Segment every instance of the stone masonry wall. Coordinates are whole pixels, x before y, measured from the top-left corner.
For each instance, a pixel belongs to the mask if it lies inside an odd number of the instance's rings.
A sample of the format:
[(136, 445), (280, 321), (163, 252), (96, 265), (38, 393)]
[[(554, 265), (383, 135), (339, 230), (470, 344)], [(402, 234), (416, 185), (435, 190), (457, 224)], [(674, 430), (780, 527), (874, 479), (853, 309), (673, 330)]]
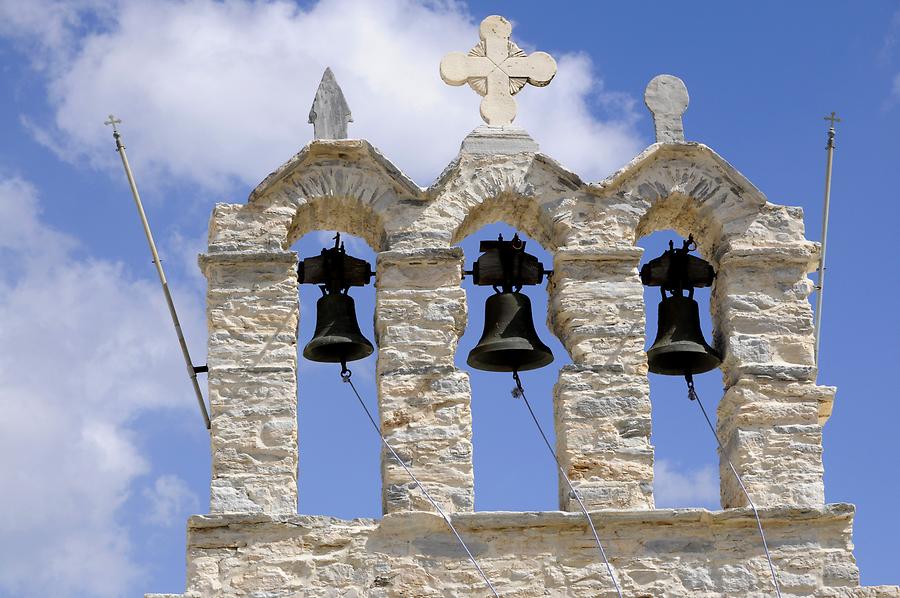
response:
[(339, 230), (363, 237), (377, 252), (376, 307), (377, 375), (381, 424), (387, 438), (456, 523), (503, 596), (614, 596), (576, 503), (560, 483), (560, 513), (474, 513), (470, 379), (452, 361), (467, 318), (459, 240), (499, 219), (535, 238), (554, 256), (547, 321), (574, 361), (560, 371), (554, 395), (557, 448), (563, 466), (588, 505), (626, 596), (766, 596), (773, 595), (754, 520), (726, 465), (721, 469), (722, 510), (654, 510), (653, 469), (642, 288), (637, 271), (643, 252), (634, 245), (644, 235), (667, 227), (694, 236), (701, 252), (719, 272), (711, 297), (714, 343), (723, 354), (722, 374), (726, 389), (719, 406), (718, 428), (729, 456), (743, 476), (761, 512), (785, 596), (900, 597), (899, 588), (860, 588), (851, 545), (852, 506), (824, 504), (821, 433), (830, 412), (835, 389), (816, 385), (808, 277), (819, 248), (804, 238), (801, 210), (774, 205), (710, 148), (674, 137), (653, 145), (605, 181), (589, 185), (542, 153), (523, 130), (510, 127), (480, 127), (465, 140), (459, 155), (428, 190), (419, 188), (364, 140), (314, 141), (259, 185), (246, 204), (218, 204), (211, 219), (208, 252), (200, 260), (208, 281), (209, 391), (212, 415), (213, 472), (210, 514), (189, 520), (187, 597), (230, 596), (414, 597), (488, 595), (478, 577), (428, 503), (385, 452), (382, 456), (383, 520), (345, 520), (297, 515), (297, 325), (300, 318), (292, 243), (311, 230)]

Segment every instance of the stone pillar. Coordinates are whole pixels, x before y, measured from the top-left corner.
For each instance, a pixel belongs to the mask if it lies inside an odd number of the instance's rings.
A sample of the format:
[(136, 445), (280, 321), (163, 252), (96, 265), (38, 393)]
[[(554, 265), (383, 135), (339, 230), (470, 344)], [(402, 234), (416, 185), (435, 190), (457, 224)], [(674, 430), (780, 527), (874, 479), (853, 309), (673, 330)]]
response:
[(208, 356), (212, 454), (211, 512), (263, 512), (269, 514), (296, 514), (297, 502), (297, 330), (299, 310), (295, 252), (220, 252), (201, 256), (201, 266), (207, 277)]
[[(829, 412), (835, 389), (815, 385), (814, 342), (811, 307), (807, 299), (813, 285), (807, 277), (809, 253), (779, 246), (775, 249), (731, 250), (721, 258), (711, 302), (717, 324), (718, 346), (724, 349), (723, 372), (727, 388), (718, 408), (718, 432), (729, 457), (742, 477), (756, 506), (788, 505), (821, 508), (824, 504), (822, 452), (822, 426)], [(746, 506), (747, 501), (724, 459), (720, 459), (721, 498), (724, 508)]]
[[(379, 350), (377, 373), (382, 431), (388, 440), (435, 500), (448, 512), (474, 510), (474, 482), (472, 458), (471, 393), (468, 374), (455, 368), (454, 359), (458, 342), (466, 323), (466, 297), (461, 285), (463, 254), (460, 248), (383, 251), (377, 258), (376, 322), (375, 327)], [(406, 473), (385, 448), (382, 453), (383, 507), (385, 513), (415, 510), (434, 511), (420, 490), (416, 489)]]
[[(652, 509), (653, 451), (650, 441), (651, 415), (646, 359), (643, 350), (645, 325), (642, 286), (637, 275), (637, 266), (642, 253), (641, 248), (627, 247), (622, 249), (560, 250), (555, 256), (554, 273), (551, 279), (549, 317), (551, 326), (566, 347), (575, 363), (562, 369), (554, 393), (554, 403), (558, 454), (564, 468), (589, 509)], [(564, 510), (579, 510), (578, 504), (560, 479), (560, 507)]]

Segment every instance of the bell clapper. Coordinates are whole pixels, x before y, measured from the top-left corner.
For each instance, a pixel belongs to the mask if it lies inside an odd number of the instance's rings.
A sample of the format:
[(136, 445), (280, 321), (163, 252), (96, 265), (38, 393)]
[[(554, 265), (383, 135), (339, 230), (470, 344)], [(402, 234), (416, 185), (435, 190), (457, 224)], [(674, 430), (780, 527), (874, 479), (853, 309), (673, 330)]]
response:
[(511, 393), (513, 398), (518, 399), (523, 397), (524, 393), (524, 389), (521, 382), (517, 369), (514, 369), (512, 373), (514, 381), (515, 381), (516, 387), (512, 389)]

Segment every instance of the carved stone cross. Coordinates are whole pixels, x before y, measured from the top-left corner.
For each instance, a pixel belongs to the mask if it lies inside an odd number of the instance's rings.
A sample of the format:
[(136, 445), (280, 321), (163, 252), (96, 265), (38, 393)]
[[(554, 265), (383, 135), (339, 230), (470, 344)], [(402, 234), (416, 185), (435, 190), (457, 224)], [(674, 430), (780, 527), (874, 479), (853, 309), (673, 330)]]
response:
[(512, 96), (519, 92), (527, 83), (540, 87), (548, 85), (556, 74), (557, 66), (555, 60), (546, 52), (536, 52), (528, 56), (510, 39), (512, 26), (504, 17), (494, 15), (484, 19), (480, 26), (480, 42), (466, 54), (455, 52), (446, 55), (440, 62), (440, 75), (447, 84), (458, 86), (467, 83), (483, 98), (480, 107), (481, 116), (486, 123), (493, 126), (509, 125), (516, 116), (516, 103)]

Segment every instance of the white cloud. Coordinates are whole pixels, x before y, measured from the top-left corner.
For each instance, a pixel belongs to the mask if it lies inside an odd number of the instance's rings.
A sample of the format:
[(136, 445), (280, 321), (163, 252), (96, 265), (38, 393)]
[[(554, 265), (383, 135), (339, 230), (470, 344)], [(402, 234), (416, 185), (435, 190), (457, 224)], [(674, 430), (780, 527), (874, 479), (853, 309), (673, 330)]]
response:
[(657, 508), (680, 507), (705, 507), (715, 509), (719, 509), (719, 480), (718, 473), (713, 466), (707, 465), (695, 470), (679, 470), (676, 464), (664, 459), (656, 460), (654, 471), (654, 493)]
[(892, 97), (896, 100), (900, 100), (900, 72), (894, 76), (892, 88)]
[[(19, 596), (126, 596), (142, 573), (118, 513), (136, 481), (150, 469), (130, 426), (135, 416), (146, 409), (173, 408), (196, 409), (183, 378), (183, 366), (156, 281), (137, 280), (127, 274), (121, 264), (81, 257), (76, 240), (45, 225), (40, 218), (36, 190), (20, 179), (0, 179), (0, 253), (5, 267), (0, 272), (0, 397), (0, 478), (4, 484), (4, 502), (0, 520), (0, 593)], [(202, 311), (197, 301), (179, 295), (176, 299), (189, 337), (201, 340)]]
[[(88, 32), (76, 46), (53, 43), (61, 34), (37, 24), (31, 30), (35, 36), (49, 38), (46, 48), (60, 66), (49, 79), (55, 123), (37, 123), (27, 118), (37, 138), (53, 138), (60, 154), (71, 160), (91, 159), (95, 165), (113, 163), (108, 129), (101, 124), (110, 110), (125, 120), (124, 133), (137, 166), (145, 174), (171, 174), (221, 190), (231, 181), (253, 186), (309, 140), (312, 132), (306, 116), (324, 67), (331, 65), (354, 113), (350, 136), (367, 138), (422, 184), (429, 184), (457, 152), (462, 138), (481, 122), (478, 112), (479, 97), (466, 87), (452, 88), (441, 82), (437, 66), (446, 51), (466, 51), (478, 40), (477, 23), (455, 2), (416, 3), (411, 0), (323, 0), (306, 11), (287, 1), (270, 2), (193, 0), (151, 2), (121, 1), (117, 19), (105, 29)], [(549, 88), (524, 90), (519, 96), (520, 120), (545, 151), (589, 179), (600, 179), (632, 157), (641, 147), (633, 126), (637, 116), (631, 98), (604, 90), (586, 55), (558, 54), (559, 73)], [(609, 121), (597, 120), (589, 109), (596, 103), (613, 115)], [(58, 5), (54, 0), (41, 0), (48, 10)]]
[(169, 474), (157, 478), (153, 486), (144, 490), (144, 496), (149, 502), (149, 510), (146, 515), (147, 522), (164, 526), (179, 525), (183, 524), (184, 514), (196, 509), (199, 504), (199, 499), (190, 489), (185, 481), (177, 476)]

